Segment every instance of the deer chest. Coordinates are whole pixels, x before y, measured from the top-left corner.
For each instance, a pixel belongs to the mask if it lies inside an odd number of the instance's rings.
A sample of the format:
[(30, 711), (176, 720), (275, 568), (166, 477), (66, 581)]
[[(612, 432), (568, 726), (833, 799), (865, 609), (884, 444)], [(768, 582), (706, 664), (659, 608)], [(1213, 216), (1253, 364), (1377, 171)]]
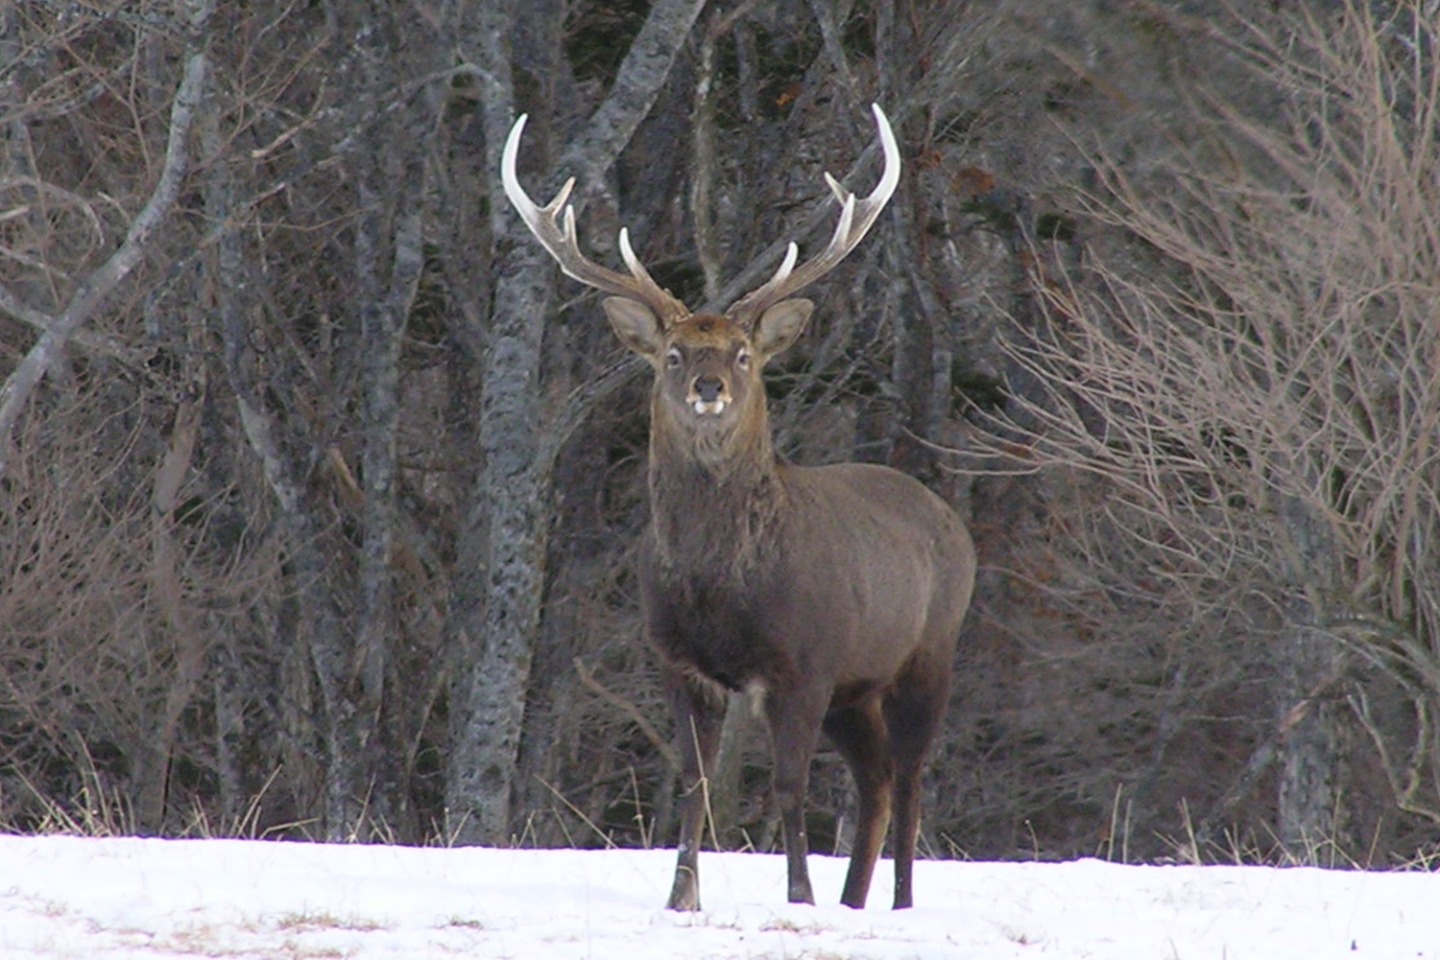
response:
[(648, 640), (665, 659), (675, 665), (692, 669), (733, 691), (754, 683), (767, 681), (788, 665), (788, 658), (768, 634), (759, 602), (729, 584), (709, 582), (697, 577), (669, 583), (652, 581), (643, 594)]

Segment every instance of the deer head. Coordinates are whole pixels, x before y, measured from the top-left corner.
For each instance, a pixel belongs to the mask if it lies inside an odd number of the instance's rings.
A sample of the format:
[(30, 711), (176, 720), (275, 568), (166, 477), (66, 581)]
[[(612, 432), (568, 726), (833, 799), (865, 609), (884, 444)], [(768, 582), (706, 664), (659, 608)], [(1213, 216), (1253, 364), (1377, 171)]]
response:
[(826, 173), (824, 178), (841, 207), (838, 222), (827, 248), (797, 268), (798, 248), (793, 241), (773, 277), (720, 314), (694, 314), (652, 278), (632, 249), (626, 228), (619, 231), (619, 247), (629, 275), (598, 265), (579, 252), (573, 206), (567, 202), (576, 181), (571, 177), (547, 206), (537, 206), (519, 184), (514, 167), (526, 116), (516, 119), (502, 153), (502, 180), (506, 193), (529, 228), (568, 276), (611, 295), (602, 303), (613, 330), (624, 345), (649, 361), (656, 374), (655, 411), (692, 431), (729, 430), (749, 417), (763, 425), (764, 395), (760, 379), (764, 365), (798, 339), (813, 309), (813, 302), (793, 295), (829, 272), (855, 248), (875, 222), (899, 183), (900, 153), (884, 112), (873, 104), (884, 160), (884, 171), (871, 195), (859, 199)]

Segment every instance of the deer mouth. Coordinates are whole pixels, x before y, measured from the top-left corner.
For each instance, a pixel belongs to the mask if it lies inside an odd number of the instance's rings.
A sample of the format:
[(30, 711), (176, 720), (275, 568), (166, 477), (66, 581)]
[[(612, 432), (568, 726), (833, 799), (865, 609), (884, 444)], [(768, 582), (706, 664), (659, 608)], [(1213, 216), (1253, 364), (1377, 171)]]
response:
[(723, 414), (729, 402), (722, 398), (708, 401), (697, 397), (692, 400), (692, 409), (697, 416), (716, 416)]

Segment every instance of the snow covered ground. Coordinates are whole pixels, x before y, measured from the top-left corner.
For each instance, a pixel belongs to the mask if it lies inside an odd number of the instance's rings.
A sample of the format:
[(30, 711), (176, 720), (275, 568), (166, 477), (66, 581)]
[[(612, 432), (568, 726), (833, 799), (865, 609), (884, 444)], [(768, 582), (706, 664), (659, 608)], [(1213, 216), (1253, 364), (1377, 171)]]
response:
[(856, 912), (836, 905), (845, 861), (813, 855), (812, 872), (821, 907), (797, 907), (784, 903), (784, 860), (775, 856), (732, 854), (701, 856), (703, 913), (683, 916), (662, 910), (673, 862), (670, 851), (560, 851), (333, 846), (272, 842), (0, 837), (0, 958), (99, 960), (185, 958), (316, 960), (403, 958), (670, 960), (677, 958), (829, 960), (860, 958), (1106, 958), (1110, 960), (1324, 960), (1440, 960), (1440, 874), (1339, 872), (1251, 867), (1138, 867), (1087, 861), (1059, 864), (917, 863), (917, 908), (893, 914), (888, 908), (889, 863), (881, 862), (869, 910)]

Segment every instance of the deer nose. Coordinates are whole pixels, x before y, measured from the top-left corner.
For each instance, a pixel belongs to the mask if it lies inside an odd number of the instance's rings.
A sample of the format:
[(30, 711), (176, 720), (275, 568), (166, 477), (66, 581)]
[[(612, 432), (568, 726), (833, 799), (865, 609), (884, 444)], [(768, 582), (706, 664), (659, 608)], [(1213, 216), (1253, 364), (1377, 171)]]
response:
[(721, 395), (724, 390), (724, 382), (718, 377), (710, 375), (703, 375), (696, 378), (693, 385), (693, 390), (700, 401), (709, 404), (721, 399)]

